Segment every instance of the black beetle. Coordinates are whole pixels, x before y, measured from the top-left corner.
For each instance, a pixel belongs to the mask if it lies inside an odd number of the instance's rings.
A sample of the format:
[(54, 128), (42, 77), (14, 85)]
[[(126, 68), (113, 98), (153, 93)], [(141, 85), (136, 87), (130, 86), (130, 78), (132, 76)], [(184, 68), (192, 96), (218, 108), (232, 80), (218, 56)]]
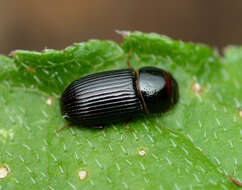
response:
[(177, 103), (179, 97), (177, 81), (168, 73), (164, 70), (153, 67), (144, 67), (135, 72), (135, 69), (127, 69), (108, 71), (92, 74), (81, 78), (71, 83), (66, 89), (62, 95), (61, 100), (61, 109), (63, 117), (72, 123), (85, 126), (96, 127), (104, 126), (106, 124), (119, 121), (126, 121), (140, 113), (159, 113), (164, 112)]

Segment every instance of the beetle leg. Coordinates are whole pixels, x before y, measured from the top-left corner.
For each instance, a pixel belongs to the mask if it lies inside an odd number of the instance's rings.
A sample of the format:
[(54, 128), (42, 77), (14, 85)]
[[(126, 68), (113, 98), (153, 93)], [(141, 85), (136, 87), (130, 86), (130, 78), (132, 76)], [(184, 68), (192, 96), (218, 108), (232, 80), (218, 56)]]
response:
[(126, 130), (130, 132), (134, 132), (134, 130), (130, 129), (128, 125), (128, 122), (133, 118), (130, 118), (124, 122), (124, 126)]
[(128, 66), (128, 68), (133, 69), (133, 68), (130, 63), (129, 59), (132, 54), (132, 50), (130, 50), (127, 57), (126, 63)]
[(71, 124), (67, 124), (65, 125), (59, 129), (55, 131), (57, 132), (55, 133), (58, 133), (63, 130), (63, 129), (68, 128), (72, 126)]

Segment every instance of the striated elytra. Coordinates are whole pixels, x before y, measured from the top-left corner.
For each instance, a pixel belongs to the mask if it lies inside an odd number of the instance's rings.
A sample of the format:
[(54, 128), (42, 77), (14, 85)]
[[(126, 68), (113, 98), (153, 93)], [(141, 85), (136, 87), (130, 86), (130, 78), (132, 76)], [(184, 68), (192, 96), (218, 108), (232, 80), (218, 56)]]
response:
[(177, 81), (168, 73), (161, 69), (153, 67), (143, 67), (136, 72), (132, 69), (127, 69), (108, 71), (92, 74), (81, 78), (71, 83), (62, 94), (61, 101), (61, 109), (63, 117), (72, 123), (85, 126), (95, 127), (103, 126), (109, 123), (121, 121), (126, 121), (142, 113), (161, 113), (166, 111), (178, 102), (179, 95)]

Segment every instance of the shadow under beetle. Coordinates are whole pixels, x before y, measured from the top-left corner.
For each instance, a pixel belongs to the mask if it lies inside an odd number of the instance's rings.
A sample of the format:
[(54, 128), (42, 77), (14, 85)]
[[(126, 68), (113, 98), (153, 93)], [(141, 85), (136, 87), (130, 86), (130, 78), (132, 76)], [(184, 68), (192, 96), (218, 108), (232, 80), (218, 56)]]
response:
[(100, 127), (110, 123), (124, 121), (126, 121), (142, 113), (161, 113), (166, 111), (178, 102), (179, 96), (178, 84), (174, 78), (170, 74), (163, 70), (155, 67), (142, 67), (137, 72), (133, 69), (126, 69), (107, 71), (102, 72), (89, 75), (76, 80), (69, 85), (63, 93), (61, 99), (61, 109), (63, 117), (74, 124), (92, 127)]

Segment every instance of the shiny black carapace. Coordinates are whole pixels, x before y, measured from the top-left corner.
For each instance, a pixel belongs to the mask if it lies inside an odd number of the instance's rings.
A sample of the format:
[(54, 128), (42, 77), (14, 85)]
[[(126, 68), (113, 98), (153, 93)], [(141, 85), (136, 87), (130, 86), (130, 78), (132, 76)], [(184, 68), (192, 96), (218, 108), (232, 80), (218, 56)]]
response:
[(136, 72), (132, 69), (127, 69), (108, 71), (92, 74), (81, 78), (71, 83), (64, 92), (61, 98), (61, 110), (64, 118), (75, 124), (87, 126), (103, 126), (109, 123), (121, 121), (126, 121), (142, 113), (161, 113), (166, 111), (178, 102), (179, 95), (177, 81), (168, 73), (161, 69), (153, 67), (143, 67)]

